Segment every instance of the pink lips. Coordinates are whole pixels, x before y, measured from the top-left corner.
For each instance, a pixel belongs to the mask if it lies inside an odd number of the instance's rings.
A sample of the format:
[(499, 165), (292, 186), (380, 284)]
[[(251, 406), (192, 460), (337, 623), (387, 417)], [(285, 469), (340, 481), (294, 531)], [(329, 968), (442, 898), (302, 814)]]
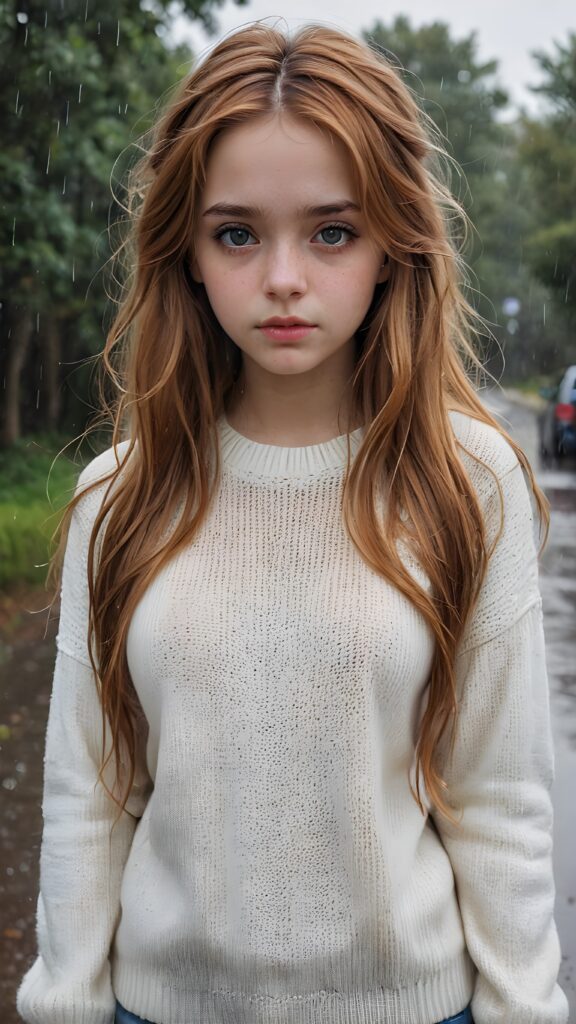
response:
[(315, 325), (301, 324), (294, 324), (287, 326), (283, 326), (279, 324), (272, 324), (260, 328), (267, 336), (274, 340), (285, 341), (298, 340), (304, 337), (315, 329)]

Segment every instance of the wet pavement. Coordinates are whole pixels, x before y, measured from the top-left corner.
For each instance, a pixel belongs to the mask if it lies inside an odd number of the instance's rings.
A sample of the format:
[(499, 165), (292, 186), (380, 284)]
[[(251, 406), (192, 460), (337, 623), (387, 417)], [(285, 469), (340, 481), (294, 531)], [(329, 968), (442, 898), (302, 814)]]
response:
[(504, 401), (493, 393), (486, 403), (512, 437), (522, 445), (536, 473), (536, 479), (551, 503), (550, 534), (540, 564), (540, 588), (543, 602), (546, 655), (551, 697), (552, 722), (555, 745), (555, 780), (552, 792), (554, 811), (554, 865), (556, 885), (555, 916), (563, 955), (559, 979), (570, 1003), (569, 1024), (576, 1024), (576, 681), (576, 459), (564, 459), (561, 464), (542, 466), (538, 451), (537, 422), (533, 411), (520, 403)]
[[(45, 637), (46, 614), (28, 615), (9, 643), (0, 644), (0, 780), (2, 803), (0, 826), (0, 1019), (3, 1024), (19, 1024), (14, 1004), (17, 984), (36, 954), (35, 917), (38, 883), (38, 864), (42, 824), (41, 807), (44, 740), (54, 659), (55, 620), (51, 622)], [(576, 1024), (576, 816), (574, 795), (576, 764), (576, 460), (551, 467), (541, 467), (538, 455), (536, 420), (533, 409), (491, 393), (486, 403), (502, 420), (504, 426), (523, 447), (552, 506), (550, 535), (540, 570), (556, 758), (556, 776), (553, 792), (555, 823), (556, 918), (563, 952), (560, 980), (571, 1006), (570, 1024)], [(34, 595), (22, 606), (37, 609), (47, 602), (45, 595)]]

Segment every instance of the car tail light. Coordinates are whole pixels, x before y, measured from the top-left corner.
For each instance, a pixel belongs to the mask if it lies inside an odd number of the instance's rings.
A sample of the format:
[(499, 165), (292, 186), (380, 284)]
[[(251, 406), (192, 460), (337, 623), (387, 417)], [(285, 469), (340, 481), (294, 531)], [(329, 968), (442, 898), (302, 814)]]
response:
[(565, 403), (558, 403), (555, 408), (555, 416), (557, 420), (566, 423), (571, 423), (576, 421), (576, 406)]

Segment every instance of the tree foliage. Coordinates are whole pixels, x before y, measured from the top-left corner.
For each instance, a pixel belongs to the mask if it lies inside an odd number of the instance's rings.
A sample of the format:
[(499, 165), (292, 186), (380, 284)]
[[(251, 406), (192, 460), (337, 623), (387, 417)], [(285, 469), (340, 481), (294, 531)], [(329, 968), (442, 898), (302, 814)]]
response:
[(527, 239), (526, 247), (527, 259), (536, 277), (553, 292), (558, 303), (563, 304), (573, 331), (576, 324), (576, 33), (570, 33), (567, 45), (555, 44), (556, 51), (552, 56), (538, 50), (534, 55), (545, 77), (542, 83), (532, 89), (545, 97), (550, 111), (542, 121), (524, 117), (519, 143), (519, 154), (525, 173), (525, 189), (533, 208), (534, 227)]
[[(69, 377), (71, 366), (102, 347), (104, 295), (99, 271), (109, 257), (108, 222), (119, 214), (111, 194), (111, 179), (121, 175), (135, 154), (126, 148), (151, 125), (158, 101), (190, 65), (193, 56), (187, 47), (169, 48), (164, 37), (174, 6), (167, 0), (97, 0), (15, 0), (0, 2), (0, 52), (8, 56), (0, 69), (0, 111), (3, 135), (0, 150), (0, 287), (2, 343), (0, 370), (7, 383), (4, 422), (4, 442), (13, 442), (24, 424), (26, 430), (54, 427), (65, 416), (71, 429), (82, 430), (87, 412), (87, 371), (72, 379), (81, 402), (69, 401), (70, 409), (60, 408), (62, 362)], [(185, 0), (180, 6), (207, 26), (213, 25), (213, 0)]]
[[(569, 334), (564, 316), (550, 290), (550, 274), (536, 273), (548, 241), (540, 231), (532, 195), (527, 195), (527, 178), (531, 173), (531, 156), (522, 152), (520, 141), (522, 132), (518, 123), (501, 120), (508, 105), (508, 95), (497, 83), (498, 62), (478, 60), (476, 33), (454, 40), (447, 25), (439, 21), (413, 29), (406, 17), (397, 17), (389, 26), (378, 21), (364, 37), (392, 59), (421, 106), (442, 133), (448, 151), (463, 169), (463, 181), (453, 171), (451, 187), (471, 220), (473, 229), (464, 253), (473, 274), (467, 296), (488, 323), (496, 341), (485, 346), (490, 370), (498, 376), (504, 373), (513, 378), (553, 369), (569, 348)], [(557, 152), (550, 155), (549, 173), (563, 175), (562, 160), (569, 161), (574, 174), (573, 150), (562, 137), (557, 139)], [(558, 74), (546, 86), (549, 96), (562, 95), (562, 103), (567, 104), (566, 73)], [(559, 239), (566, 236), (566, 204), (561, 204)], [(541, 230), (549, 229), (551, 208), (546, 211)], [(516, 314), (506, 313), (515, 299)], [(554, 249), (560, 260), (559, 243)]]

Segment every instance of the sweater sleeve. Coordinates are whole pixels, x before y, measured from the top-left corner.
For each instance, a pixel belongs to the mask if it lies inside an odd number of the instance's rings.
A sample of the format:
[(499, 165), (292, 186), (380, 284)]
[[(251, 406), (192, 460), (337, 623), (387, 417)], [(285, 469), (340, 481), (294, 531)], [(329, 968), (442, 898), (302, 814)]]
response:
[[(456, 667), (459, 713), (455, 745), (451, 760), (445, 747), (444, 777), (461, 816), (459, 825), (452, 825), (436, 812), (433, 817), (453, 867), (467, 947), (478, 971), (471, 1009), (475, 1024), (564, 1024), (568, 1019), (567, 999), (557, 983), (560, 960), (559, 941), (553, 917), (555, 893), (552, 864), (552, 808), (550, 795), (554, 766), (541, 598), (538, 585), (537, 554), (530, 497), (521, 467), (514, 455), (516, 464), (502, 476), (504, 530), (491, 558), (482, 591), (457, 656)], [(498, 503), (494, 492), (485, 507), (489, 539), (495, 535)]]
[[(91, 522), (83, 506), (97, 491), (83, 498), (73, 513), (64, 560), (57, 650), (45, 746), (43, 802), (43, 830), (40, 859), (40, 887), (37, 906), (37, 957), (23, 979), (17, 994), (17, 1010), (26, 1024), (113, 1024), (115, 1000), (111, 985), (109, 952), (119, 917), (121, 880), (136, 824), (146, 805), (151, 786), (144, 755), (144, 729), (139, 742), (135, 780), (125, 810), (110, 834), (118, 809), (97, 780), (102, 740), (101, 708), (86, 643), (88, 604), (86, 567)], [(113, 790), (116, 769), (113, 757), (106, 770), (106, 783)], [(107, 729), (107, 751), (110, 747), (110, 733)]]

